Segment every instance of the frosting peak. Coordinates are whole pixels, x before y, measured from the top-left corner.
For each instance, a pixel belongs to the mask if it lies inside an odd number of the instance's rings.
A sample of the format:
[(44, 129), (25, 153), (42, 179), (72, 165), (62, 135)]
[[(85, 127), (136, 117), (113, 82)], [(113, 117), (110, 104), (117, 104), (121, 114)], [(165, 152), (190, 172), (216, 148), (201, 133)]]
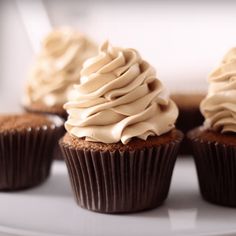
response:
[(71, 89), (72, 84), (79, 83), (80, 79), (80, 71), (85, 60), (90, 57), (96, 55), (97, 51), (97, 46), (83, 35), (69, 28), (64, 28), (62, 29), (54, 30), (46, 37), (42, 43), (42, 49), (39, 55), (37, 56), (36, 61), (31, 71), (30, 76), (27, 82), (26, 91), (24, 101), (25, 105), (30, 105), (31, 103), (38, 102), (45, 104), (46, 106), (63, 105), (68, 99), (68, 95)]
[(232, 48), (226, 55), (218, 68), (210, 74), (209, 79), (209, 89), (207, 97), (203, 100), (200, 106), (201, 111), (205, 118), (205, 126), (219, 131), (223, 133), (226, 132), (236, 132), (236, 48)]
[(172, 129), (178, 115), (178, 110), (173, 101), (169, 99), (169, 94), (160, 81), (156, 77), (155, 71), (147, 62), (142, 59), (137, 51), (129, 48), (125, 49), (111, 46), (107, 41), (100, 48), (99, 54), (95, 57), (89, 59), (85, 62), (81, 71), (81, 84), (74, 86), (73, 96), (70, 100), (64, 107), (67, 111), (69, 115), (68, 119), (65, 124), (67, 131), (71, 134), (80, 138), (84, 137), (89, 141), (94, 141), (106, 143), (115, 143), (120, 141), (125, 144), (130, 141), (131, 138), (136, 137), (146, 140), (148, 136), (164, 134)]

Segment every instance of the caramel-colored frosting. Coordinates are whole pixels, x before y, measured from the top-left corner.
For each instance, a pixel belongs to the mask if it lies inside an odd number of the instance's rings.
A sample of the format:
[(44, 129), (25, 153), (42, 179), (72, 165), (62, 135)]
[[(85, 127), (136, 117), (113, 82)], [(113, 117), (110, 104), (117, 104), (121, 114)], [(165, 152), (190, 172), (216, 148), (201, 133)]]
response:
[(85, 60), (92, 56), (96, 55), (98, 50), (96, 45), (83, 35), (68, 28), (62, 29), (54, 30), (45, 38), (42, 44), (42, 49), (36, 60), (29, 77), (26, 87), (25, 96), (23, 101), (26, 106), (36, 102), (41, 103), (47, 106), (62, 105), (68, 100), (68, 96), (73, 84), (80, 82), (80, 71)]
[(226, 55), (218, 68), (210, 74), (209, 79), (209, 89), (207, 97), (203, 100), (200, 106), (201, 111), (205, 118), (205, 126), (221, 132), (236, 132), (236, 48), (232, 48)]
[(174, 102), (170, 100), (168, 92), (162, 84), (156, 77), (155, 71), (147, 62), (142, 59), (137, 51), (129, 48), (125, 49), (111, 46), (107, 41), (101, 47), (98, 56), (88, 59), (84, 64), (81, 74), (81, 85), (75, 85), (72, 98), (64, 106), (69, 115), (68, 119), (65, 124), (66, 129), (70, 134), (79, 138), (85, 137), (86, 141), (92, 141), (106, 143), (115, 143), (120, 141), (124, 144), (128, 143), (131, 138), (135, 137), (146, 140), (148, 136), (161, 135), (173, 129), (178, 115), (178, 109)]

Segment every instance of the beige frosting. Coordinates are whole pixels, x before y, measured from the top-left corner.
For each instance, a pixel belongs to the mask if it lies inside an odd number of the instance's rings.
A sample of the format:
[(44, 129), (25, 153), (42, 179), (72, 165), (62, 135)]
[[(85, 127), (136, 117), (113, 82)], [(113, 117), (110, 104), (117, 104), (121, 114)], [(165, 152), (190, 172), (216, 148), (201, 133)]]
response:
[(24, 105), (29, 105), (35, 102), (43, 103), (47, 106), (62, 105), (68, 100), (68, 95), (74, 83), (79, 83), (81, 70), (83, 62), (90, 57), (96, 55), (98, 50), (96, 45), (83, 35), (69, 28), (53, 30), (45, 39), (42, 44), (42, 49), (39, 55), (38, 55), (27, 82), (24, 100)]
[(223, 133), (226, 132), (236, 132), (236, 48), (233, 48), (227, 53), (219, 67), (209, 76), (209, 89), (207, 97), (203, 100), (200, 107), (201, 111), (205, 118), (205, 126), (212, 129), (217, 130)]
[(87, 60), (81, 72), (81, 85), (75, 85), (73, 96), (70, 100), (64, 107), (67, 111), (69, 115), (68, 119), (65, 124), (66, 130), (71, 134), (79, 138), (84, 137), (89, 141), (94, 141), (106, 143), (115, 143), (120, 141), (125, 144), (130, 141), (131, 138), (136, 137), (146, 140), (148, 136), (161, 135), (173, 129), (178, 115), (178, 110), (174, 102), (169, 99), (169, 95), (167, 91), (156, 77), (155, 71), (147, 62), (143, 61), (138, 52), (133, 49), (125, 49), (111, 46), (107, 41), (101, 47), (98, 56)]

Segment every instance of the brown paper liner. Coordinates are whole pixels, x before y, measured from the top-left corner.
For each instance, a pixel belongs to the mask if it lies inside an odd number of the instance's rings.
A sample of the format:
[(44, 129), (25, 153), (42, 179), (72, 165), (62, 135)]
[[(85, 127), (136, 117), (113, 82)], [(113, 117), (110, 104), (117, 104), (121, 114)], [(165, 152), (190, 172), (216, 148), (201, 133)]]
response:
[(208, 201), (217, 204), (227, 206), (236, 207), (236, 146), (222, 144), (218, 142), (209, 141), (205, 141), (200, 138), (195, 137), (189, 134), (188, 137), (191, 141), (198, 177), (200, 189), (203, 198)]
[[(62, 108), (58, 109), (54, 109), (50, 111), (50, 108), (48, 108), (42, 107), (40, 111), (39, 107), (33, 108), (35, 107), (30, 107), (24, 106), (24, 110), (29, 113), (41, 114), (48, 115), (56, 115), (60, 117), (65, 121), (66, 120), (68, 115), (66, 111)], [(64, 127), (61, 127), (60, 132), (60, 134), (56, 144), (55, 145), (53, 152), (53, 159), (57, 160), (64, 161), (64, 159), (60, 148), (58, 142), (61, 137), (63, 137), (66, 132), (66, 131)]]
[(61, 127), (54, 126), (47, 127), (39, 127), (36, 129), (30, 128), (19, 132), (15, 131), (4, 133), (0, 133), (0, 190), (18, 190), (27, 188), (35, 186), (41, 183), (49, 176), (51, 164), (53, 159), (53, 150), (56, 143), (59, 137)]
[(105, 213), (127, 213), (139, 211), (156, 207), (162, 204), (168, 194), (174, 165), (176, 160), (179, 144), (182, 138), (164, 145), (132, 151), (98, 151), (77, 149), (70, 147), (61, 140), (60, 144), (69, 173), (70, 178), (76, 201), (82, 207), (94, 211)]

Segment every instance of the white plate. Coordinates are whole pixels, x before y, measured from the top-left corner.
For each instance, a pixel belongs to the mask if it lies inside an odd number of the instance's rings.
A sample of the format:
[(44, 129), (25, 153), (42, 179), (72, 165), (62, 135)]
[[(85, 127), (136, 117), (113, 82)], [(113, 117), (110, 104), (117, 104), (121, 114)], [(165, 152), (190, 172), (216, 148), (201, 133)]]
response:
[(156, 235), (236, 235), (236, 209), (221, 207), (210, 204), (202, 200), (199, 194), (198, 190), (196, 174), (193, 161), (189, 158), (186, 159), (178, 159), (174, 173), (169, 198), (162, 207), (149, 211), (126, 215), (108, 215), (95, 213), (79, 208), (74, 201), (69, 182), (65, 165), (61, 162), (55, 162), (54, 164), (51, 178), (44, 184), (31, 190), (14, 193), (0, 193), (0, 234), (1, 235), (47, 236), (51, 235), (64, 236), (86, 236), (127, 235), (131, 236)]

